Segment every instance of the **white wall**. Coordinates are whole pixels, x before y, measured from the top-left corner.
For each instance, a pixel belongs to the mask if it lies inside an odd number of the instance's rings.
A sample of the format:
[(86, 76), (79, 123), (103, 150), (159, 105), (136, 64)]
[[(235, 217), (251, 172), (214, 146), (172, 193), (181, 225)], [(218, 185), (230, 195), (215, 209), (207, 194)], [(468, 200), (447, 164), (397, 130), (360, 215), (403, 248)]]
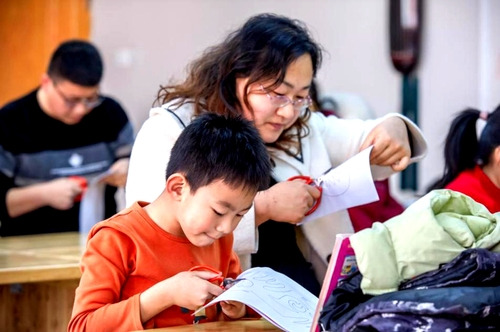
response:
[[(226, 34), (240, 25), (251, 15), (262, 12), (275, 12), (303, 20), (308, 24), (314, 36), (327, 51), (318, 79), (323, 92), (345, 91), (358, 93), (371, 105), (377, 115), (400, 111), (401, 93), (401, 77), (393, 68), (389, 55), (388, 24), (388, 0), (140, 0), (92, 0), (92, 39), (100, 47), (107, 65), (102, 90), (118, 98), (128, 111), (137, 129), (146, 118), (160, 85), (174, 78), (183, 78), (186, 64), (207, 47), (223, 39)], [(493, 0), (441, 0), (424, 2), (424, 26), (421, 59), (417, 72), (420, 82), (419, 101), (420, 125), (430, 144), (429, 154), (419, 165), (419, 185), (421, 190), (442, 172), (442, 144), (452, 115), (467, 106), (492, 108), (497, 103), (500, 84), (500, 43), (498, 39), (500, 10), (500, 2)], [(399, 177), (394, 177), (393, 188), (397, 187)]]

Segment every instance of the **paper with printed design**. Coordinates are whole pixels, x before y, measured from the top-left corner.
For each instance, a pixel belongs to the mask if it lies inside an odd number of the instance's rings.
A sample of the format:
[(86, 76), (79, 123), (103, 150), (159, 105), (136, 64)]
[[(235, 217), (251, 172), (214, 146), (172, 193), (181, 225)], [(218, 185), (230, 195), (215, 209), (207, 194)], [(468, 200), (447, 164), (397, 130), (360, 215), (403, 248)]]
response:
[(373, 179), (370, 166), (369, 157), (373, 146), (365, 149), (335, 168), (332, 169), (314, 181), (322, 187), (322, 193), (321, 202), (316, 210), (311, 214), (305, 217), (300, 224), (305, 223), (344, 209), (373, 202), (379, 200), (379, 197)]
[(205, 308), (218, 302), (231, 300), (241, 302), (252, 308), (264, 318), (279, 328), (286, 331), (301, 332), (309, 332), (318, 302), (318, 298), (296, 282), (285, 275), (266, 267), (255, 267), (247, 270), (240, 274), (237, 278), (242, 280), (236, 283), (230, 288), (201, 308), (195, 311), (194, 315)]

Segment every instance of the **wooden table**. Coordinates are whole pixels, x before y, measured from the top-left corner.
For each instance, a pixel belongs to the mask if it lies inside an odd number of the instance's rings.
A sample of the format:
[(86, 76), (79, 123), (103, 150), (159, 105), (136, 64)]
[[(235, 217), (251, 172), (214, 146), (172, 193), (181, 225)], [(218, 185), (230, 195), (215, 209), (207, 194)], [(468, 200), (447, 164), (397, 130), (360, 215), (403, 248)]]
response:
[[(71, 314), (76, 289), (81, 275), (79, 263), (85, 247), (86, 236), (75, 233), (58, 233), (0, 238), (0, 331), (48, 331), (53, 332), (66, 331)], [(177, 332), (190, 331), (221, 331), (244, 332), (282, 331), (264, 319), (257, 320), (253, 319), (227, 322), (216, 322), (165, 328), (153, 329), (153, 331)]]
[(58, 233), (0, 238), (0, 331), (66, 331), (71, 314), (74, 298), (74, 293), (81, 277), (79, 262), (85, 246), (86, 236), (78, 233)]
[(217, 322), (203, 323), (195, 325), (186, 325), (173, 327), (152, 329), (147, 331), (164, 332), (180, 332), (195, 331), (202, 332), (206, 331), (219, 332), (257, 332), (282, 331), (267, 321), (263, 319), (251, 319), (247, 320), (229, 321), (224, 322), (224, 321)]

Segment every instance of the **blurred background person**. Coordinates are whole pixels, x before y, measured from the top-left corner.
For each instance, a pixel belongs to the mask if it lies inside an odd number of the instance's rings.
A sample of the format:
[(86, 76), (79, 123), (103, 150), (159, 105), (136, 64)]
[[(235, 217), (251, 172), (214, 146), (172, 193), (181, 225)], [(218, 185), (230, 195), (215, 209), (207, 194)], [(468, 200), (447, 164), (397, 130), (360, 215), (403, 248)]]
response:
[(114, 99), (100, 95), (99, 86), (103, 72), (103, 63), (97, 48), (88, 42), (80, 40), (69, 40), (61, 44), (52, 55), (47, 71), (41, 76), (41, 85), (24, 96), (5, 105), (0, 112), (0, 236), (75, 231), (79, 231), (80, 200), (86, 185), (96, 175), (107, 172), (107, 176), (100, 180), (107, 184), (102, 196), (105, 201), (103, 217), (112, 215), (117, 211), (115, 196), (116, 188), (125, 185), (131, 148), (134, 138), (133, 128), (123, 108)]
[(494, 213), (500, 211), (500, 105), (491, 113), (470, 108), (461, 111), (453, 120), (446, 138), (444, 152), (445, 165), (443, 176), (430, 186), (428, 190), (445, 188), (460, 192), (469, 196), (478, 202), (486, 206), (490, 212)]

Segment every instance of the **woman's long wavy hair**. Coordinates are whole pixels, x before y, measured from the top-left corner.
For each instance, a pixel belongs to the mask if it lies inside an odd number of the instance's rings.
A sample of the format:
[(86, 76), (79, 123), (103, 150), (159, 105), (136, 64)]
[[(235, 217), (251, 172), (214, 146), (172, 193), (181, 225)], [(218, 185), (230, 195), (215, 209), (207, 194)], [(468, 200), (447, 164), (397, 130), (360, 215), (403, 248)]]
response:
[[(253, 83), (263, 81), (274, 81), (270, 88), (277, 87), (283, 82), (288, 66), (304, 54), (309, 54), (312, 61), (314, 77), (321, 64), (322, 58), (322, 48), (312, 38), (305, 24), (300, 21), (273, 14), (266, 13), (251, 17), (241, 28), (229, 34), (227, 38), (219, 44), (209, 48), (197, 59), (189, 65), (187, 77), (182, 83), (161, 86), (155, 104), (163, 104), (177, 99), (173, 106), (179, 106), (185, 103), (194, 103), (195, 116), (207, 111), (223, 115), (242, 115), (242, 108), (236, 94), (236, 78), (249, 78), (244, 91)], [(308, 109), (289, 129), (283, 132), (276, 142), (270, 145), (290, 153), (290, 147), (297, 132), (300, 137), (306, 136), (309, 131), (306, 122), (311, 113)], [(243, 99), (247, 109), (251, 110), (246, 93)]]
[(444, 155), (445, 161), (445, 166), (443, 176), (429, 187), (427, 191), (443, 188), (458, 176), (462, 171), (473, 168), (477, 165), (487, 165), (489, 162), (494, 149), (500, 145), (500, 104), (493, 112), (489, 113), (486, 120), (486, 124), (478, 139), (476, 131), (476, 123), (480, 117), (481, 113), (479, 110), (470, 108), (463, 110), (456, 116), (451, 125), (445, 143)]

